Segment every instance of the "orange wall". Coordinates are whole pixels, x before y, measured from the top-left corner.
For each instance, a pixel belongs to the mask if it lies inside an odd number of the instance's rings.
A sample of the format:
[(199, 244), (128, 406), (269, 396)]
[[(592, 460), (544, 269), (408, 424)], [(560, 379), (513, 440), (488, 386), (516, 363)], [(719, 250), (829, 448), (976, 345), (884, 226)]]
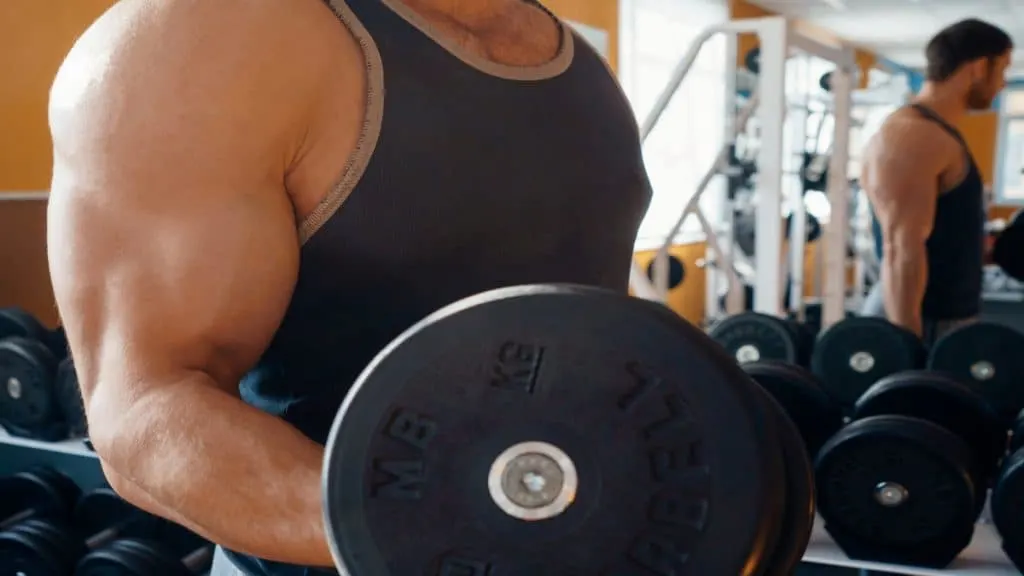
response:
[(605, 30), (609, 35), (609, 52), (608, 59), (614, 70), (617, 66), (619, 21), (619, 7), (618, 0), (542, 0), (542, 3), (562, 18), (575, 21)]
[[(46, 112), (48, 90), (57, 69), (78, 35), (111, 4), (114, 0), (67, 0), (42, 2), (38, 0), (1, 0), (0, 5), (0, 77), (5, 78), (0, 84), (0, 149), (0, 195), (5, 191), (46, 190), (50, 184), (51, 154)], [(23, 306), (52, 324), (56, 319), (45, 254), (45, 203), (41, 201), (0, 201), (0, 228), (4, 233), (0, 246), (0, 306)]]

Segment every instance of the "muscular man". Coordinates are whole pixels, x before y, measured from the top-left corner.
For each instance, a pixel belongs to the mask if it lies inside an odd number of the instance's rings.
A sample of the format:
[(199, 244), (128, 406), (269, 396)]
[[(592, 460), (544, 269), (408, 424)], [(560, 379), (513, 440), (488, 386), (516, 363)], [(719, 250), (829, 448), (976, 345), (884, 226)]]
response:
[(49, 260), (57, 297), (86, 399), (91, 437), (112, 487), (135, 505), (185, 525), (221, 545), (215, 574), (290, 575), (333, 565), (323, 527), (320, 480), (325, 435), (350, 384), (377, 351), (414, 322), (458, 298), (501, 286), (542, 282), (582, 283), (626, 292), (634, 238), (650, 197), (634, 115), (606, 64), (587, 44), (534, 0), (216, 0), (122, 0), (96, 22), (73, 47), (52, 88), (50, 113), (56, 159), (49, 213)]
[(980, 305), (985, 208), (983, 180), (965, 142), (955, 125), (970, 111), (988, 109), (1004, 86), (1013, 46), (1009, 36), (997, 27), (974, 19), (957, 22), (938, 33), (927, 45), (927, 82), (911, 104), (891, 115), (866, 147), (861, 182), (870, 200), (881, 230), (883, 253), (881, 280), (866, 301), (863, 314), (883, 316), (930, 341), (952, 327), (978, 316)]

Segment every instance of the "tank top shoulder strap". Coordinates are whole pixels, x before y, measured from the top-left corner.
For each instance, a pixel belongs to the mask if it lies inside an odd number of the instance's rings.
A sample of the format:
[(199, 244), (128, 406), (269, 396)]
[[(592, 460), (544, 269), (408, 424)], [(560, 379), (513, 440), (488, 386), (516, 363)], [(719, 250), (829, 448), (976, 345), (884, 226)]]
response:
[(939, 125), (945, 131), (953, 137), (966, 149), (968, 149), (967, 143), (959, 131), (940, 116), (935, 111), (928, 107), (918, 103), (914, 103), (909, 106), (923, 117)]

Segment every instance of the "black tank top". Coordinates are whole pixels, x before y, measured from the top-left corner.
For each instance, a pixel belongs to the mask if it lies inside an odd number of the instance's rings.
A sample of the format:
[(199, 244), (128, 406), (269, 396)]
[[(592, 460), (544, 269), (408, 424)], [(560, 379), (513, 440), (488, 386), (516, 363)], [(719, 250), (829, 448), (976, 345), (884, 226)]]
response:
[(932, 233), (927, 241), (928, 281), (922, 308), (922, 316), (931, 320), (951, 320), (969, 318), (978, 315), (980, 311), (983, 271), (985, 207), (983, 178), (962, 135), (932, 110), (919, 104), (913, 104), (913, 108), (923, 117), (936, 123), (960, 143), (968, 163), (968, 172), (959, 184), (938, 196)]
[[(528, 68), (499, 65), (461, 51), (430, 32), (430, 26), (397, 0), (330, 0), (335, 13), (363, 47), (369, 88), (366, 125), (355, 154), (348, 161), (342, 181), (300, 229), (303, 240), (299, 277), (288, 312), (262, 360), (239, 385), (244, 401), (284, 419), (314, 441), (324, 443), (335, 415), (352, 382), (377, 352), (404, 330), (441, 306), (478, 292), (509, 285), (565, 282), (598, 286), (625, 293), (636, 232), (650, 200), (650, 190), (641, 156), (637, 122), (621, 89), (602, 59), (564, 24), (560, 54), (548, 64)], [(283, 576), (306, 574), (307, 570), (229, 553), (232, 560), (249, 574)]]

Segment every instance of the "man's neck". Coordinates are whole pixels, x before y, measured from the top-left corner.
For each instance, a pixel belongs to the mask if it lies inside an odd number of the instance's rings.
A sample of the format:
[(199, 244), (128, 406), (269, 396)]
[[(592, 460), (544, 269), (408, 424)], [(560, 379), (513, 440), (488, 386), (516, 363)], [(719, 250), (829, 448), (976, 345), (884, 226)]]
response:
[(953, 89), (953, 87), (930, 82), (926, 82), (920, 91), (913, 99), (914, 103), (923, 105), (932, 110), (947, 122), (954, 125), (967, 114), (968, 108), (965, 96), (961, 90)]
[(510, 6), (520, 4), (523, 0), (402, 0), (400, 1), (420, 13), (442, 17), (468, 29), (476, 31), (489, 29), (502, 24), (502, 20), (507, 16)]

